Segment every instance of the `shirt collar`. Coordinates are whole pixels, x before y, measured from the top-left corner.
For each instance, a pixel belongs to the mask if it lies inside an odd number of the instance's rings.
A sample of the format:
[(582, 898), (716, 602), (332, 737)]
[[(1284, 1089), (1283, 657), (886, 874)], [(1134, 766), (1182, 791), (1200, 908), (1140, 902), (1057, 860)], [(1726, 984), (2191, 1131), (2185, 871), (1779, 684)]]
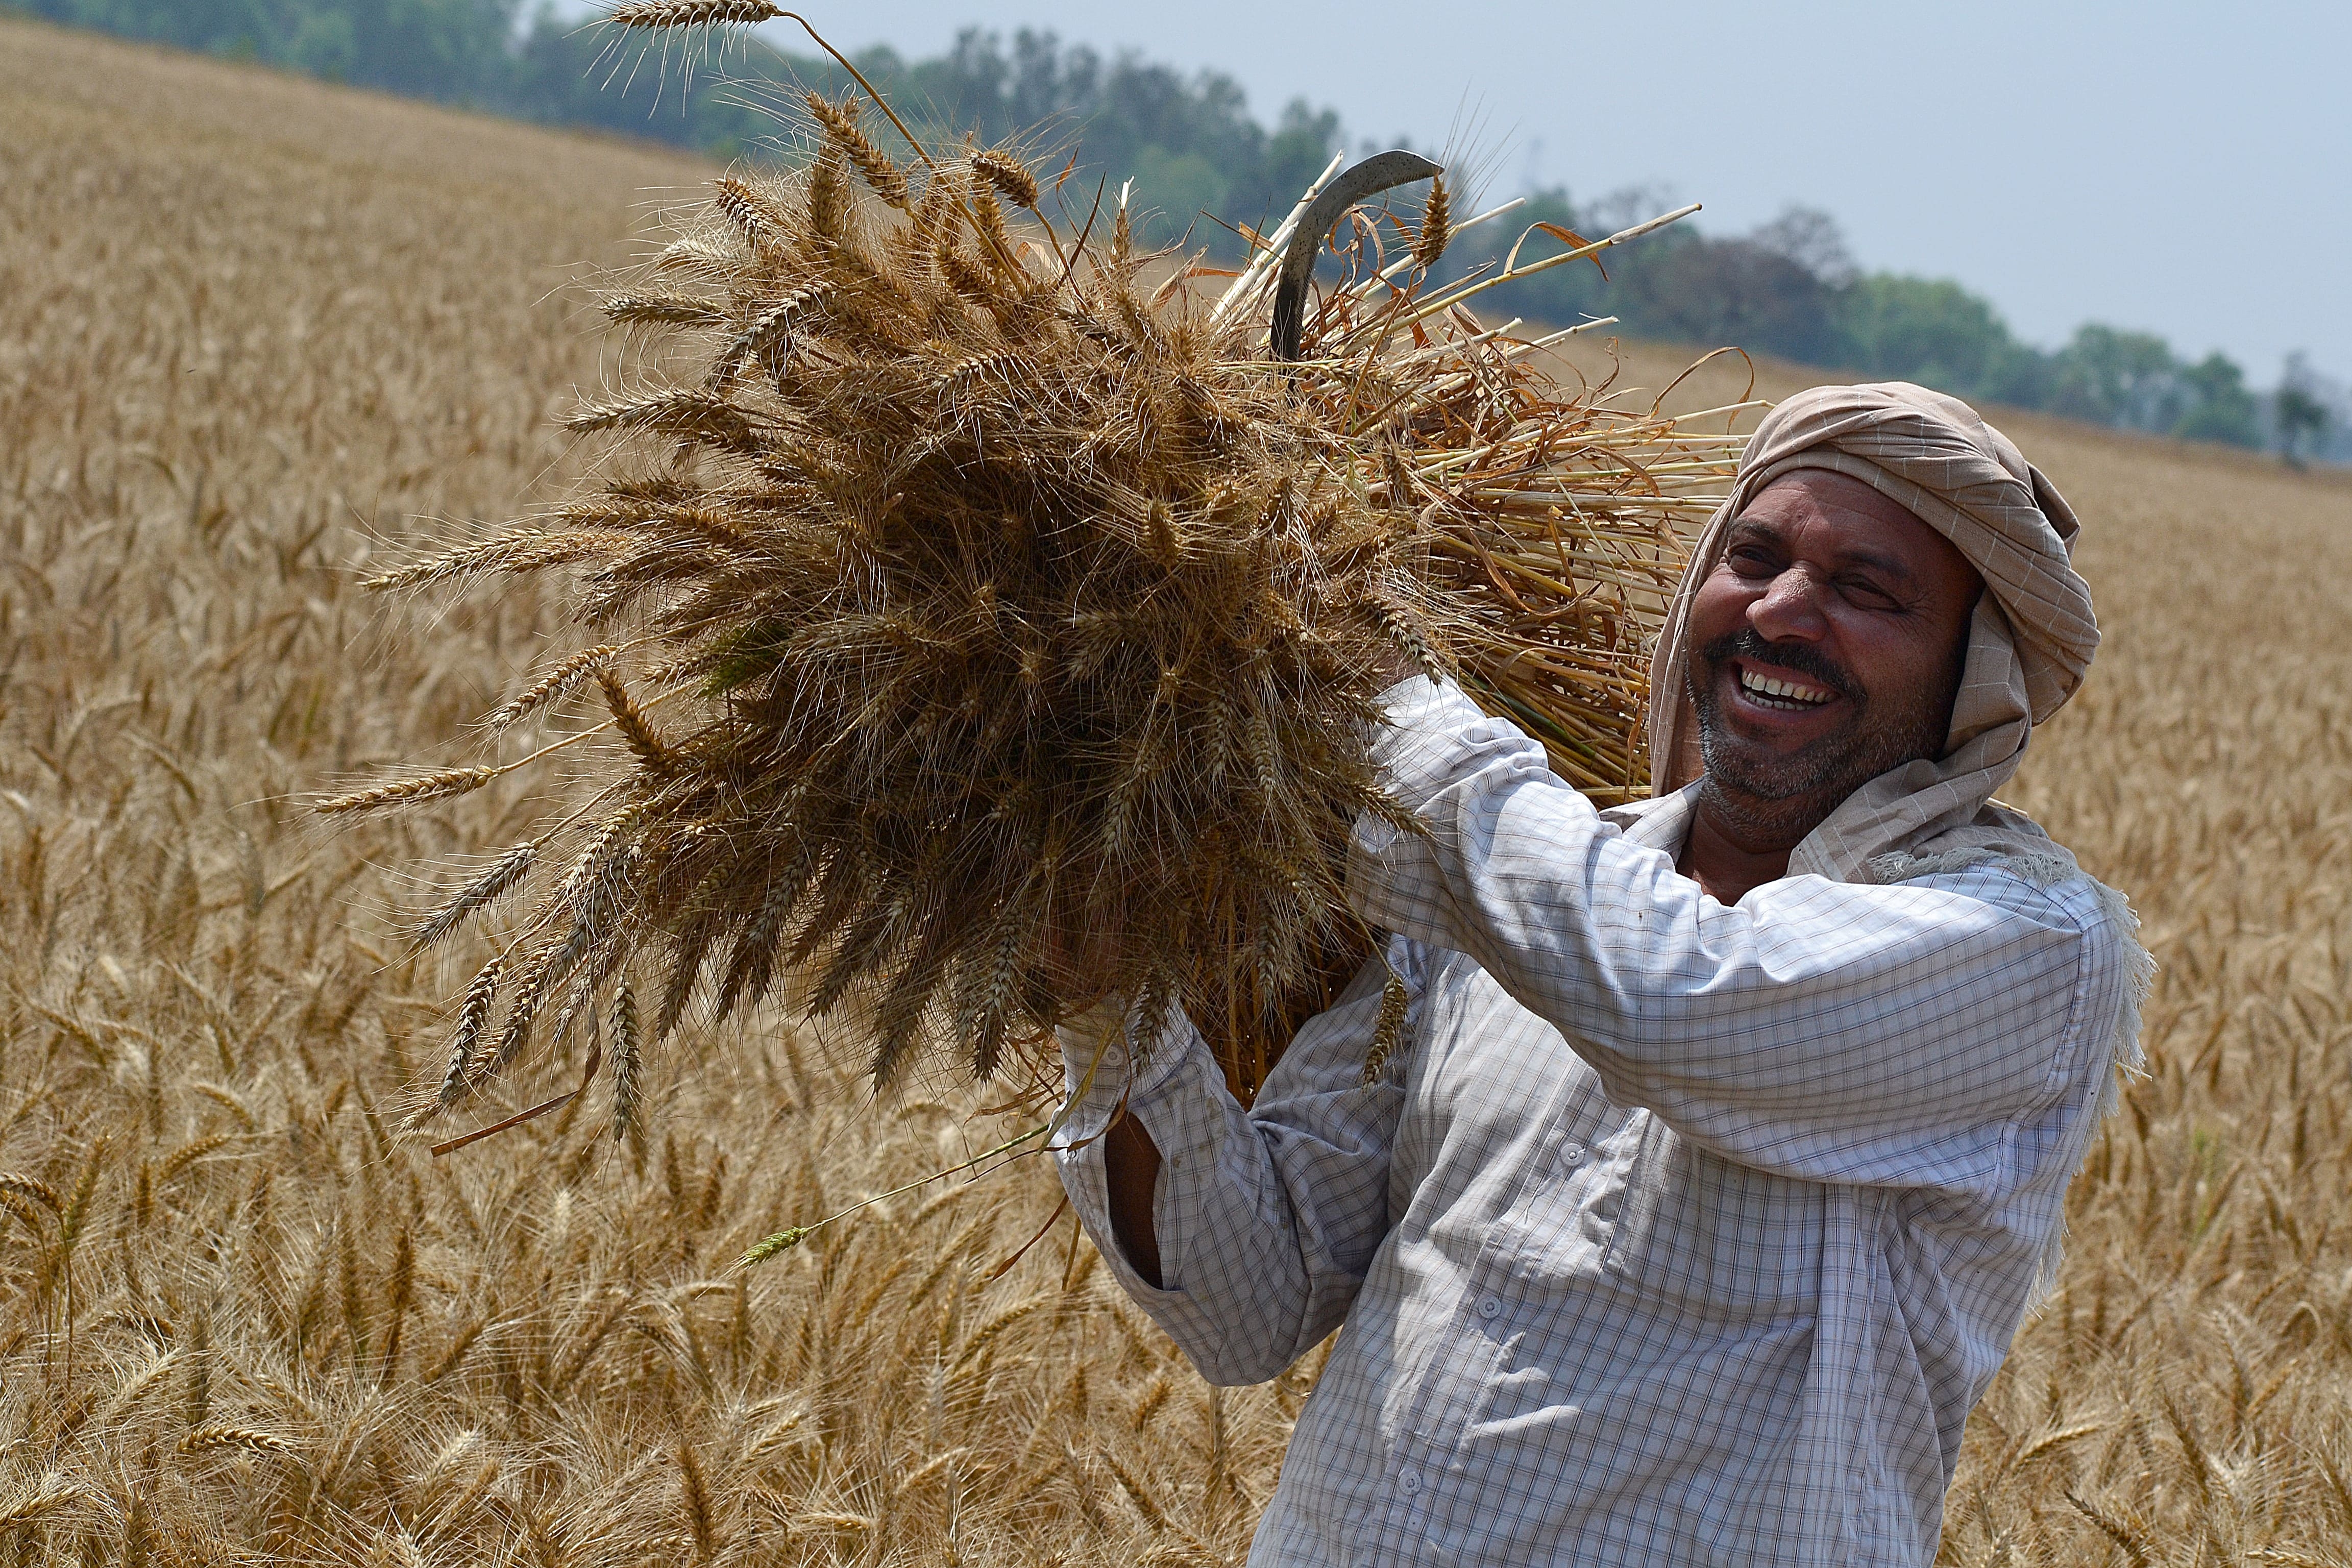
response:
[(1604, 821), (1617, 826), (1627, 841), (1678, 856), (1687, 834), (1699, 784), (1696, 781), (1672, 794), (1607, 809), (1600, 814)]

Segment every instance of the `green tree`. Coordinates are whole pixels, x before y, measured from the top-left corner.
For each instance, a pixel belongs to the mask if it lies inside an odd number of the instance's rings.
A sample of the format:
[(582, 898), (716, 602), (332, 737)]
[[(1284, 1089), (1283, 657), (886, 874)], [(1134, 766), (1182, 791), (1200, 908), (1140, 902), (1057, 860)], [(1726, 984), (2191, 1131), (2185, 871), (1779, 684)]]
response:
[(2176, 437), (2252, 447), (2262, 445), (2257, 400), (2245, 385), (2243, 370), (2217, 350), (2195, 364), (2183, 367), (2178, 376), (2191, 401), (2170, 430)]
[(2043, 357), (2017, 341), (1989, 302), (1951, 280), (1880, 272), (1857, 279), (1840, 297), (1836, 314), (1843, 362), (1875, 375), (1912, 380), (1961, 395), (2032, 406), (2042, 402), (2047, 394), (2048, 366)]
[(2089, 322), (2053, 357), (2052, 391), (2046, 406), (2055, 413), (2094, 422), (2154, 431), (2168, 430), (2182, 415), (2177, 363), (2168, 343), (2158, 335)]

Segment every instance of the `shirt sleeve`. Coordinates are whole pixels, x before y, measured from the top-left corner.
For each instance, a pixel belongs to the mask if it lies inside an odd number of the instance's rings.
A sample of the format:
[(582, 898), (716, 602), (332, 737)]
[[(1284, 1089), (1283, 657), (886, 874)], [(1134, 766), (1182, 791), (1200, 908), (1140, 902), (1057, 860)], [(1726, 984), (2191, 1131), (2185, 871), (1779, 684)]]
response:
[[(1365, 1063), (1376, 1030), (1388, 964), (1376, 956), (1331, 1007), (1303, 1025), (1246, 1111), (1236, 1102), (1202, 1036), (1180, 1012), (1131, 1074), (1097, 1075), (1089, 1084), (1079, 1068), (1097, 1054), (1065, 1045), (1073, 1100), (1055, 1144), (1061, 1176), (1077, 1215), (1127, 1292), (1165, 1330), (1211, 1383), (1240, 1385), (1274, 1377), (1340, 1324), (1389, 1227), (1389, 1169), (1402, 1099), (1401, 1061), (1391, 1060), (1367, 1083)], [(1111, 1230), (1101, 1134), (1124, 1098), (1163, 1156), (1153, 1205), (1162, 1289), (1146, 1283), (1126, 1258)]]
[(1979, 877), (1971, 885), (2003, 884), (1999, 901), (1922, 882), (1865, 887), (1801, 875), (1764, 886), (1727, 908), (1677, 872), (1668, 854), (1628, 841), (1549, 770), (1541, 747), (1452, 688), (1419, 679), (1394, 689), (1374, 755), (1393, 795), (1427, 829), (1417, 837), (1368, 818), (1359, 824), (1349, 859), (1349, 899), (1366, 920), (1473, 958), (1515, 999), (1559, 1030), (1619, 1103), (1647, 1108), (1680, 1134), (1758, 1169), (1807, 1179), (1989, 1190), (2000, 1184), (2007, 1133), (2015, 1118), (2063, 1094), (2092, 1033), (2078, 1022), (2121, 983), (2111, 937), (2016, 876)]

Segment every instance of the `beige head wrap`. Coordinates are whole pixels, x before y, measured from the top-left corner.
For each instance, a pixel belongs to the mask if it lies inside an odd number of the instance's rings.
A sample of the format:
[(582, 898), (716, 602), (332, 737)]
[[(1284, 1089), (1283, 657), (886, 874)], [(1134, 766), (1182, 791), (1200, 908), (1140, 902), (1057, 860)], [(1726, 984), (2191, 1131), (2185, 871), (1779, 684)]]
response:
[(2079, 523), (2063, 497), (2005, 437), (1958, 400), (1906, 383), (1817, 387), (1787, 399), (1759, 426), (1727, 500), (1702, 532), (1653, 662), (1653, 784), (1661, 796), (1693, 781), (1702, 771), (1695, 721), (1685, 693), (1690, 613), (1696, 588), (1718, 564), (1730, 523), (1766, 485), (1796, 468), (1831, 469), (1867, 483), (1945, 535), (1985, 581), (1943, 755), (1895, 769), (1858, 789), (1792, 853), (1790, 870), (1848, 881), (1884, 871), (1872, 861), (1964, 852), (2063, 857), (2026, 817), (1991, 804), (1991, 795), (2016, 770), (2034, 724), (2047, 720), (2078, 687), (2099, 639), (2087, 586), (2069, 563)]

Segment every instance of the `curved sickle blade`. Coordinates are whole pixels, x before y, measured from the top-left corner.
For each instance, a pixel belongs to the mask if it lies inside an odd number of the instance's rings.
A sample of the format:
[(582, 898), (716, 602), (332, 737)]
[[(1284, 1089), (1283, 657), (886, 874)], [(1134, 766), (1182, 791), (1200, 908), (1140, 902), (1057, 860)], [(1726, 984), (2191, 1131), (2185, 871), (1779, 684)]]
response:
[(1344, 171), (1314, 201), (1297, 225), (1288, 243), (1280, 272), (1272, 311), (1271, 343), (1275, 359), (1296, 362), (1299, 355), (1306, 293), (1318, 254), (1334, 226), (1349, 207), (1376, 193), (1442, 173), (1442, 166), (1409, 151), (1392, 150), (1374, 155)]

